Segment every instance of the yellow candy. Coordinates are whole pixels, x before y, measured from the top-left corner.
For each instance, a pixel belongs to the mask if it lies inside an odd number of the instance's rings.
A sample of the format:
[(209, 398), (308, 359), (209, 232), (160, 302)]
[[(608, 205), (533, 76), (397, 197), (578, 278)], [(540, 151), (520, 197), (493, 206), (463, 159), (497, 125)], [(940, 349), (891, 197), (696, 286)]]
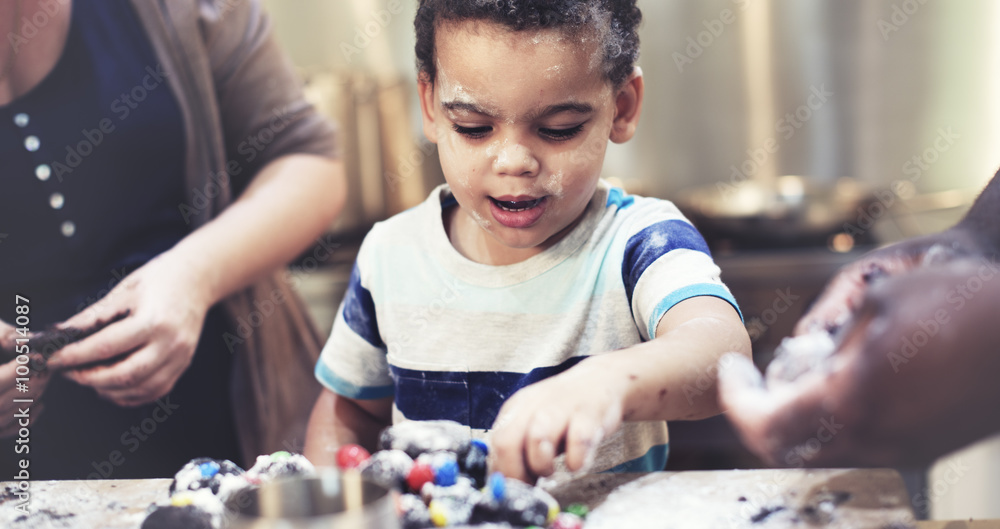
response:
[(560, 513), (560, 509), (558, 504), (550, 504), (547, 519), (547, 523), (551, 524), (556, 518)]
[(176, 494), (171, 499), (171, 505), (177, 507), (182, 507), (192, 505), (193, 501), (190, 495), (186, 494)]
[(443, 506), (437, 500), (432, 500), (429, 505), (428, 509), (432, 523), (437, 527), (444, 527), (448, 525), (447, 514)]

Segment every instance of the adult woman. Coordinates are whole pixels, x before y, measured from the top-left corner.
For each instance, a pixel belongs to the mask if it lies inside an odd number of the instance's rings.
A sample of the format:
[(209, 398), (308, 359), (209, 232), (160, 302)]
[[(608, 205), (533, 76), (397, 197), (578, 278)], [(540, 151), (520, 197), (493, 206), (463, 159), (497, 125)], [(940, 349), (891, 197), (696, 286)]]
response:
[[(276, 270), (316, 238), (339, 212), (343, 195), (342, 167), (335, 159), (332, 130), (305, 102), (256, 2), (193, 0), (155, 3), (136, 0), (18, 0), (0, 5), (0, 21), (14, 21), (0, 49), (0, 152), (4, 158), (0, 215), (0, 320), (14, 321), (15, 294), (30, 299), (31, 331), (52, 323), (83, 329), (111, 323), (91, 336), (63, 348), (50, 358), (48, 375), (31, 376), (28, 394), (15, 394), (12, 364), (0, 367), (0, 428), (12, 435), (12, 398), (36, 395), (30, 441), (31, 478), (166, 476), (191, 456), (237, 457), (241, 445), (245, 456), (295, 442), (296, 401), (313, 392), (308, 371), (318, 342), (295, 296)], [(248, 333), (232, 334), (232, 321), (247, 317), (263, 303), (275, 308)], [(270, 375), (289, 378), (284, 400), (278, 399)], [(230, 379), (246, 401), (230, 407)], [(14, 460), (13, 446), (5, 446), (1, 462)], [(268, 340), (283, 342), (280, 349), (268, 348)], [(6, 327), (6, 342), (16, 336)], [(242, 436), (235, 434), (234, 414)]]

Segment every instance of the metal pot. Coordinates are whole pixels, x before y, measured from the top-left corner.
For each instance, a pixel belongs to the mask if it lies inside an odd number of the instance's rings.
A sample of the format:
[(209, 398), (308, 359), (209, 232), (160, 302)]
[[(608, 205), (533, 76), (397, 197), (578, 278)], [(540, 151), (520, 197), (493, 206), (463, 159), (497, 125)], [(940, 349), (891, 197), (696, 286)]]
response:
[(400, 522), (397, 514), (394, 492), (370, 482), (361, 480), (359, 475), (347, 476), (333, 469), (324, 469), (317, 477), (285, 479), (267, 483), (258, 488), (238, 497), (239, 501), (228, 505), (235, 517), (229, 527), (241, 529), (311, 529), (326, 528), (349, 529), (400, 529)]
[(853, 178), (840, 178), (831, 185), (788, 174), (766, 182), (753, 180), (735, 184), (721, 184), (682, 191), (676, 195), (675, 202), (699, 229), (714, 249), (747, 249), (813, 246), (831, 246), (842, 251), (850, 250), (855, 244), (867, 244), (874, 240), (870, 229), (858, 225), (859, 216), (863, 216), (875, 199), (874, 194), (865, 186)]

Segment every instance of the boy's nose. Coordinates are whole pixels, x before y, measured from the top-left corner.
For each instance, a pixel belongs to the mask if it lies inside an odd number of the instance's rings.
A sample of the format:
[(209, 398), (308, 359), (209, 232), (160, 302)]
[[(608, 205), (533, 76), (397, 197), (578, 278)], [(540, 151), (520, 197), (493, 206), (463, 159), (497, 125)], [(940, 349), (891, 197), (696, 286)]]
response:
[(496, 174), (513, 176), (533, 176), (538, 173), (539, 163), (529, 148), (517, 142), (506, 142), (498, 150), (493, 162), (494, 170)]

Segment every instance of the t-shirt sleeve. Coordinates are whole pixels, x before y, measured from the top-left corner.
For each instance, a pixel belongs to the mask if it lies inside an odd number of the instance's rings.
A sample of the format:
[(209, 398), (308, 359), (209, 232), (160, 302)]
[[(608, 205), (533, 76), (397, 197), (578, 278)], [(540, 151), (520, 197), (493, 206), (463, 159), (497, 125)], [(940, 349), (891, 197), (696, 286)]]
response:
[(316, 377), (325, 387), (342, 396), (355, 399), (374, 399), (392, 396), (394, 392), (393, 382), (390, 376), (387, 359), (387, 350), (380, 336), (373, 297), (364, 280), (360, 265), (356, 263), (352, 272), (346, 294), (339, 308), (330, 336), (323, 349), (315, 369)]
[(707, 244), (695, 227), (668, 201), (649, 199), (640, 212), (625, 245), (622, 267), (622, 276), (635, 321), (643, 339), (648, 340), (655, 336), (656, 327), (664, 314), (677, 303), (693, 297), (702, 296), (718, 297), (730, 303), (742, 319), (738, 305), (729, 290), (720, 280), (720, 270), (713, 260)]

